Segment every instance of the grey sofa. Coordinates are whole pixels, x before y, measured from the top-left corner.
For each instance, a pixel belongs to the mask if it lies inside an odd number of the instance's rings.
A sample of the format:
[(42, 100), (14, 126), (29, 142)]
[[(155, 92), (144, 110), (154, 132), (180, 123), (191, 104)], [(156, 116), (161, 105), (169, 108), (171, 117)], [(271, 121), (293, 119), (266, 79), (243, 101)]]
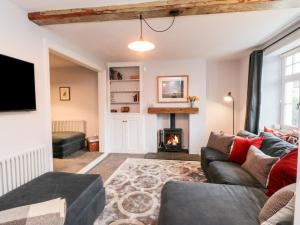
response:
[(258, 215), (267, 198), (263, 191), (257, 188), (239, 186), (212, 184), (204, 184), (184, 182), (168, 182), (164, 187), (162, 191), (162, 195), (160, 213), (158, 221), (158, 225), (258, 225)]
[(37, 203), (61, 197), (66, 199), (67, 205), (67, 211), (65, 225), (92, 225), (97, 217), (100, 215), (104, 208), (105, 204), (105, 190), (103, 187), (102, 179), (99, 175), (83, 174), (73, 174), (57, 172), (49, 172), (35, 179), (6, 194), (0, 198), (0, 211), (25, 205)]
[[(204, 172), (209, 182), (214, 183), (221, 184), (240, 185), (254, 187), (263, 188), (257, 180), (253, 177), (238, 164), (232, 163), (227, 160), (228, 156), (214, 149), (205, 147), (201, 149), (201, 165)], [(265, 132), (261, 132), (260, 136), (261, 135), (265, 137), (262, 143), (261, 150), (266, 154), (275, 157), (280, 157), (295, 149), (295, 146), (287, 142), (286, 142), (270, 133)], [(246, 131), (241, 131), (236, 135), (245, 137), (249, 137), (258, 136), (253, 134)]]
[[(201, 149), (201, 166), (210, 183), (169, 182), (164, 187), (162, 191), (161, 205), (159, 217), (158, 225), (249, 225), (259, 225), (258, 216), (261, 209), (268, 198), (265, 194), (265, 190), (260, 183), (239, 165), (228, 161), (226, 155), (214, 149), (205, 147)], [(267, 154), (273, 156), (281, 156), (293, 150), (296, 147), (268, 133), (261, 133), (264, 137), (261, 150)], [(240, 131), (237, 135), (250, 137), (255, 135), (245, 131)], [(277, 225), (292, 225), (294, 221), (283, 221), (285, 222)]]

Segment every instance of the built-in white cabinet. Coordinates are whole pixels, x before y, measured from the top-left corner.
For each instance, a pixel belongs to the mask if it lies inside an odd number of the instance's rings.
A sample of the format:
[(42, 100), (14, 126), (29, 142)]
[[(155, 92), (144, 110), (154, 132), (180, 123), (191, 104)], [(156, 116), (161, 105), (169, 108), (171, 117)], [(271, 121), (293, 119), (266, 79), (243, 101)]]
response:
[(144, 147), (144, 130), (143, 116), (139, 115), (129, 115), (125, 116), (121, 115), (112, 115), (110, 118), (110, 140), (111, 152), (118, 153), (143, 153)]
[(141, 112), (142, 99), (141, 96), (141, 84), (142, 74), (141, 65), (137, 63), (108, 63), (108, 97), (107, 101), (108, 101), (110, 119), (109, 123), (110, 129), (110, 151), (116, 153), (144, 153), (144, 127), (143, 116)]
[(107, 101), (108, 101), (110, 119), (109, 123), (110, 129), (110, 151), (114, 153), (144, 153), (144, 132), (144, 117), (141, 111), (142, 102), (141, 93), (142, 93), (141, 86), (142, 74), (141, 65), (137, 63), (110, 63), (108, 66), (108, 97)]

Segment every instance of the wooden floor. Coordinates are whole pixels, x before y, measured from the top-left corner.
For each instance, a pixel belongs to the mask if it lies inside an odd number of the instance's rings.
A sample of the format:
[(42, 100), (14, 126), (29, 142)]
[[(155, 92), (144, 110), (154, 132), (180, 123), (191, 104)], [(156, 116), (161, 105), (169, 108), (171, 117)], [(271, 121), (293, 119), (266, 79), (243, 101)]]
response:
[(97, 152), (90, 152), (82, 150), (78, 151), (63, 159), (54, 158), (53, 163), (54, 171), (65, 172), (75, 173), (79, 171), (101, 155), (103, 153)]
[(198, 155), (189, 154), (185, 153), (174, 153), (164, 152), (161, 152), (157, 153), (148, 153), (144, 155), (145, 154), (109, 154), (107, 157), (91, 170), (87, 173), (94, 174), (100, 174), (104, 182), (105, 181), (106, 181), (123, 162), (128, 158), (140, 158), (153, 159), (174, 160), (195, 161), (200, 161), (200, 156)]

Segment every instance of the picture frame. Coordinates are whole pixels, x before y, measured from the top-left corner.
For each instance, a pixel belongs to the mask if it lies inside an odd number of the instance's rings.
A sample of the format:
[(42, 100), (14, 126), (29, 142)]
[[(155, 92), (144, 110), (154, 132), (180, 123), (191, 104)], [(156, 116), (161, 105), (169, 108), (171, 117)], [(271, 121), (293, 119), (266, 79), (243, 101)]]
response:
[(70, 93), (70, 87), (59, 87), (60, 101), (69, 101), (71, 100)]
[(188, 103), (188, 96), (189, 76), (187, 75), (178, 75), (176, 76), (158, 76), (157, 79), (157, 99), (158, 103)]

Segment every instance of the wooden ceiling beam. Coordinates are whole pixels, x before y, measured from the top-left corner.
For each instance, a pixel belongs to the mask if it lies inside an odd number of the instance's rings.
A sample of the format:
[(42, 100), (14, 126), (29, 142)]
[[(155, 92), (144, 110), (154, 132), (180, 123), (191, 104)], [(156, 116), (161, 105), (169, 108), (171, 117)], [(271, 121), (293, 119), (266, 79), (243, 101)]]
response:
[(90, 22), (112, 21), (119, 20), (127, 20), (138, 19), (141, 12), (145, 18), (153, 18), (170, 17), (170, 10), (178, 10), (181, 16), (196, 15), (240, 12), (266, 10), (296, 8), (300, 8), (300, 0), (167, 0), (163, 1), (158, 1), (132, 4), (97, 7), (59, 10), (36, 12), (28, 13), (28, 19), (39, 25), (47, 25), (71, 23)]

